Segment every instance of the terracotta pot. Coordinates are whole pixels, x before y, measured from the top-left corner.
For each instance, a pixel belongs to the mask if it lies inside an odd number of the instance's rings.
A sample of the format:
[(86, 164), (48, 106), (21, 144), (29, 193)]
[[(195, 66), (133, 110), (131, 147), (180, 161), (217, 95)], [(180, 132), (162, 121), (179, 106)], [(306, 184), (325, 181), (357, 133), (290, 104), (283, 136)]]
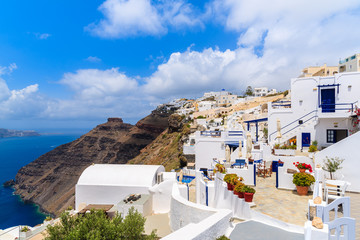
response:
[(239, 199), (240, 198), (244, 198), (244, 193), (242, 192), (238, 192)]
[(307, 195), (308, 191), (308, 188), (310, 187), (306, 186), (296, 186), (297, 190), (297, 193), (302, 196)]
[(238, 192), (234, 189), (233, 191), (234, 195), (238, 195), (240, 193)]
[(227, 183), (227, 189), (230, 191), (234, 190), (233, 189), (233, 185), (232, 185), (229, 183)]
[(245, 202), (252, 202), (254, 193), (247, 193), (245, 192), (244, 194)]
[(299, 169), (300, 172), (303, 173), (307, 170), (305, 169)]

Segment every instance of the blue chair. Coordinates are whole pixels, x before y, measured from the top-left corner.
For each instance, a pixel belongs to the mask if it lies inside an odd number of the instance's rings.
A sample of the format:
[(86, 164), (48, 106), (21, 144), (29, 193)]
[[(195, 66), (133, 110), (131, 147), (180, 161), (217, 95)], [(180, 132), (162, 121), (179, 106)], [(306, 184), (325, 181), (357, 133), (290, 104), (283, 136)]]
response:
[(240, 166), (238, 167), (242, 168), (246, 166), (246, 162), (245, 159), (236, 159), (234, 164), (232, 164), (232, 167), (236, 166)]

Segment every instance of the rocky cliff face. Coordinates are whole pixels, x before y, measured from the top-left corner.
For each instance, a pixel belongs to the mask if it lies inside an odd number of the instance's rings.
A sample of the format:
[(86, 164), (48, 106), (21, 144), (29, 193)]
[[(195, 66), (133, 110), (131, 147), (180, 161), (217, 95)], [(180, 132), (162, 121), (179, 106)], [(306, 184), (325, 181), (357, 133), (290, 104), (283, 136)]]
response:
[(168, 121), (169, 113), (158, 108), (148, 116), (141, 120), (135, 125), (126, 124), (119, 118), (109, 118), (107, 123), (99, 125), (92, 130), (75, 141), (62, 145), (45, 154), (26, 166), (20, 169), (16, 176), (15, 183), (16, 194), (20, 194), (25, 201), (30, 201), (40, 205), (43, 211), (57, 215), (69, 206), (74, 204), (75, 185), (79, 177), (85, 168), (94, 163), (105, 163), (124, 164), (139, 154), (141, 149), (145, 147), (150, 143), (162, 132), (168, 127)]

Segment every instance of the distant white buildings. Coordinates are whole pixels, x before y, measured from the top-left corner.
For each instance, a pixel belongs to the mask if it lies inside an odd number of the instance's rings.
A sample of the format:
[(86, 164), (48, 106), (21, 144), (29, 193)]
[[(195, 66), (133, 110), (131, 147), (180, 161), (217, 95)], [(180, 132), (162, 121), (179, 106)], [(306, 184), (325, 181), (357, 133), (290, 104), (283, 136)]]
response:
[(355, 54), (349, 57), (339, 61), (339, 71), (340, 73), (345, 72), (353, 72), (360, 71), (360, 54), (358, 53), (359, 54)]
[(254, 88), (254, 96), (257, 97), (263, 97), (269, 95), (278, 93), (276, 89), (270, 89), (270, 90), (266, 87), (261, 87), (259, 88)]

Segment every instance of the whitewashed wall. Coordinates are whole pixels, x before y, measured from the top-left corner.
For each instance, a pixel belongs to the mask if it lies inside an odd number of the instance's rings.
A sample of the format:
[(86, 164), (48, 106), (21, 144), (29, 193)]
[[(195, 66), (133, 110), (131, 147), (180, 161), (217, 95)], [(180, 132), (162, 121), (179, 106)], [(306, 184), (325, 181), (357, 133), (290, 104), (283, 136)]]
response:
[(227, 169), (227, 173), (234, 173), (238, 175), (239, 177), (243, 177), (244, 181), (242, 182), (247, 185), (255, 185), (254, 182), (254, 166), (256, 165), (251, 164), (250, 166), (249, 164), (247, 168), (229, 168)]
[(360, 145), (360, 132), (358, 132), (329, 147), (315, 154), (315, 163), (323, 165), (323, 162), (326, 156), (330, 157), (338, 157), (341, 159), (345, 159), (341, 166), (344, 167), (339, 171), (338, 175), (344, 175), (343, 180), (351, 183), (351, 185), (347, 190), (351, 191), (360, 192), (360, 180), (359, 176), (360, 162), (359, 158), (358, 149)]
[(153, 201), (151, 202), (153, 203), (152, 208), (154, 213), (157, 214), (166, 213), (170, 211), (170, 207), (172, 190), (173, 184), (177, 184), (177, 182), (174, 178), (174, 180), (167, 180), (161, 183), (150, 188), (149, 191), (152, 196)]
[(175, 183), (172, 188), (171, 205), (171, 209), (169, 214), (170, 220), (170, 226), (173, 231), (175, 231), (191, 223), (198, 223), (208, 217), (214, 214), (217, 210), (213, 208), (207, 207), (200, 204), (196, 204), (188, 201), (181, 196), (177, 185)]
[(126, 186), (108, 186), (100, 185), (102, 186), (90, 185), (76, 185), (75, 190), (75, 209), (79, 211), (79, 204), (83, 203), (90, 204), (116, 204), (123, 200), (127, 196), (130, 194), (149, 194), (148, 187)]

